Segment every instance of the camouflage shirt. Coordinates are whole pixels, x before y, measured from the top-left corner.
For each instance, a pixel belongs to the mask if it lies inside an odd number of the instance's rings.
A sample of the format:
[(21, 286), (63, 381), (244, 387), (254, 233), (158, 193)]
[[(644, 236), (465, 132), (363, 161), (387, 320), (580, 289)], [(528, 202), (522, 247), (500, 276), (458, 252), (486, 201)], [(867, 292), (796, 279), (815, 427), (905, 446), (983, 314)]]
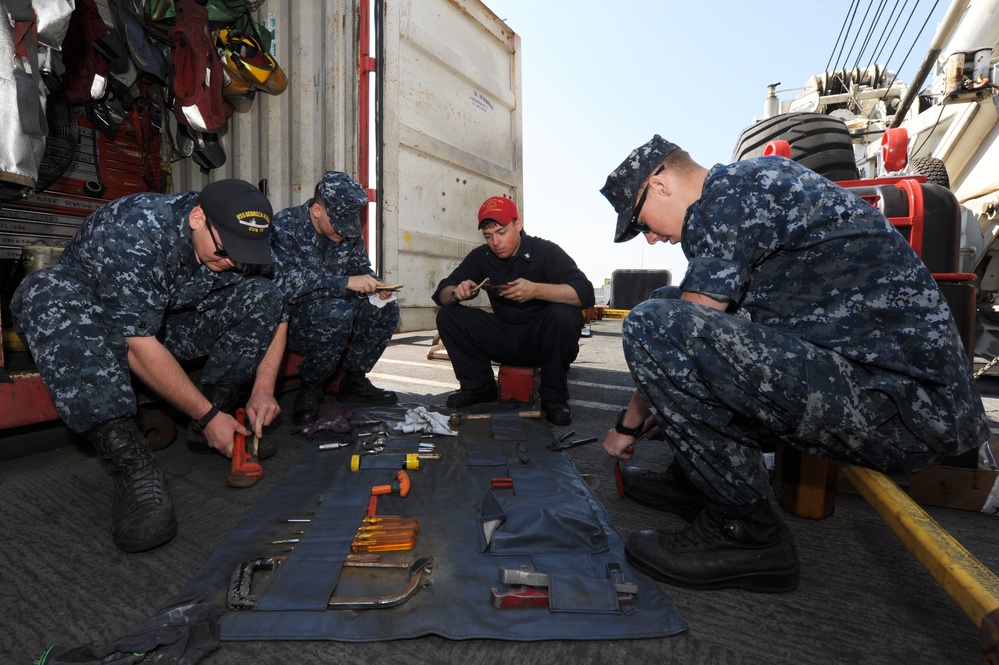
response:
[(192, 243), (188, 215), (195, 205), (198, 193), (190, 192), (178, 194), (143, 193), (126, 196), (109, 203), (87, 217), (62, 254), (60, 263), (75, 267), (90, 277), (106, 314), (107, 322), (125, 336), (153, 336), (159, 331), (168, 312), (198, 307), (200, 302), (211, 292), (238, 282), (244, 276), (234, 271), (214, 272), (198, 262)]
[[(928, 404), (946, 405), (974, 428), (988, 432), (983, 407), (971, 374), (966, 353), (944, 297), (931, 274), (900, 232), (868, 202), (792, 161), (775, 157), (760, 157), (710, 169), (699, 200), (687, 209), (681, 243), (690, 264), (680, 288), (730, 302), (729, 312), (838, 353), (868, 369), (869, 387), (892, 395), (916, 431), (935, 431), (942, 437), (948, 420)], [(937, 396), (926, 400), (927, 392)]]
[(288, 208), (275, 215), (269, 236), (274, 264), (274, 278), (289, 304), (321, 298), (345, 298), (350, 294), (347, 289), (348, 277), (358, 275), (374, 275), (363, 237), (347, 238), (337, 244), (318, 233), (313, 225), (309, 213), (312, 200), (301, 206)]

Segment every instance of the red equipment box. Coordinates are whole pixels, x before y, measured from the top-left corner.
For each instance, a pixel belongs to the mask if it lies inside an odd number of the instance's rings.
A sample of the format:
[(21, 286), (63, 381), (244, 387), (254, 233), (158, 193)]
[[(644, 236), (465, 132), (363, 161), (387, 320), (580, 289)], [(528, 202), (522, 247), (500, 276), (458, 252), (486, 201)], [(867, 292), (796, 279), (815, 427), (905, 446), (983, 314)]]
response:
[(540, 382), (540, 370), (535, 368), (501, 366), (499, 370), (499, 389), (501, 402), (507, 402), (531, 404), (537, 399)]

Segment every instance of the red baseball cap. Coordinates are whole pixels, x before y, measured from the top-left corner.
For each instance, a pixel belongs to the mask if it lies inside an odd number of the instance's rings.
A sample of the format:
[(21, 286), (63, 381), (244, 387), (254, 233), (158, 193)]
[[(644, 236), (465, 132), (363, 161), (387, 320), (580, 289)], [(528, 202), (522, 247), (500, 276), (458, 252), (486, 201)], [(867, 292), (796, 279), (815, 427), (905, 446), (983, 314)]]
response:
[(519, 213), (516, 204), (511, 199), (500, 196), (495, 196), (489, 198), (483, 203), (478, 212), (478, 228), (480, 229), (485, 221), (489, 220), (493, 221), (502, 226), (506, 226), (516, 219), (519, 219)]

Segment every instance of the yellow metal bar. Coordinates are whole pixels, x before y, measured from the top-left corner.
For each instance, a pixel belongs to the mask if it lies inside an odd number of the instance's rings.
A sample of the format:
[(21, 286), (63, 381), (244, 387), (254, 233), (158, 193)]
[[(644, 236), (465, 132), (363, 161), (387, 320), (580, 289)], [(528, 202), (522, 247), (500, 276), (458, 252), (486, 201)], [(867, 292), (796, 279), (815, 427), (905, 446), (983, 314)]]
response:
[(622, 309), (605, 309), (603, 312), (603, 316), (606, 318), (620, 319), (624, 319), (630, 310)]
[(873, 470), (841, 463), (840, 469), (913, 555), (976, 626), (982, 627), (983, 618), (999, 609), (999, 577), (980, 562), (923, 510), (892, 481), (881, 473)]

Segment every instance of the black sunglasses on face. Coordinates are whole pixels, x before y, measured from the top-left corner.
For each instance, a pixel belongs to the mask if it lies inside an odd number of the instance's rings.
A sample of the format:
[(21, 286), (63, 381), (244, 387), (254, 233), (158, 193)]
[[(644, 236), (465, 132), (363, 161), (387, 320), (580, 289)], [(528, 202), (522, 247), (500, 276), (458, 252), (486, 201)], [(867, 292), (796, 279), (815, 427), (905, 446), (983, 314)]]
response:
[(215, 231), (209, 219), (206, 214), (205, 218), (206, 226), (209, 232), (209, 234), (216, 249), (215, 250), (214, 255), (220, 258), (229, 258), (228, 254), (220, 245), (215, 235)]
[[(630, 224), (630, 227), (642, 234), (650, 232), (650, 228), (643, 222), (638, 221), (640, 214), (646, 200), (651, 183), (647, 183), (636, 205)], [(664, 166), (661, 165), (650, 177), (656, 176), (664, 171)]]

